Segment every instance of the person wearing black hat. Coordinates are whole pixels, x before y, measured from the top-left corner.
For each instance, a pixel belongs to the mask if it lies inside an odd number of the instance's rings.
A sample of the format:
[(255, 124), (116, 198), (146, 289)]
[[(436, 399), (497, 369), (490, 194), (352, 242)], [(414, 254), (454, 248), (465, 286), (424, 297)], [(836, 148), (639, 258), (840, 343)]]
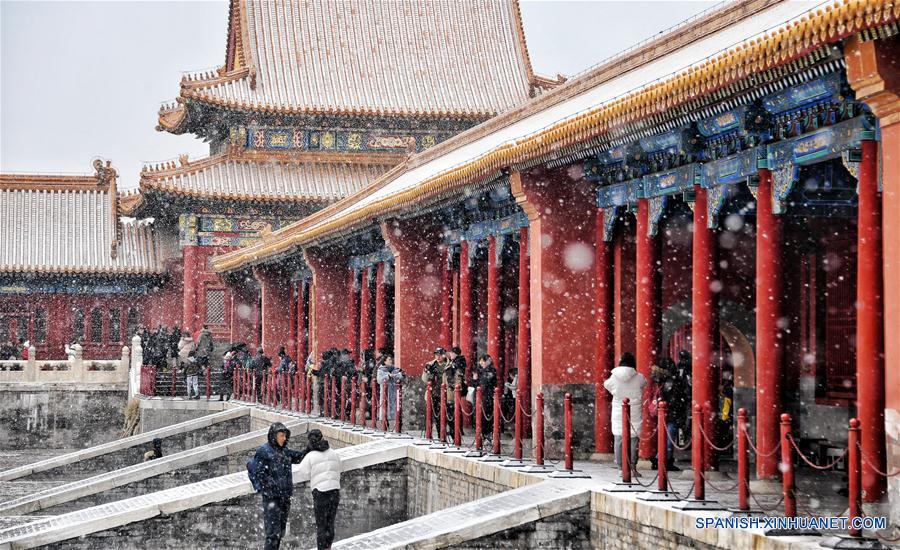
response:
[(248, 465), (248, 471), (253, 487), (261, 493), (265, 533), (265, 550), (278, 550), (284, 535), (290, 509), (293, 491), (292, 464), (300, 464), (306, 455), (306, 451), (298, 451), (287, 448), (291, 432), (282, 422), (275, 422), (269, 427), (268, 442), (259, 448)]
[[(467, 390), (466, 386), (465, 375), (467, 368), (466, 360), (459, 347), (453, 346), (448, 354), (449, 361), (443, 373), (442, 382), (447, 385), (447, 430), (448, 436), (454, 433), (454, 406), (458, 406), (462, 407), (463, 403), (455, 404), (455, 387), (458, 382), (460, 384), (462, 395), (465, 395)], [(460, 425), (460, 433), (463, 434), (463, 427)]]
[(340, 500), (340, 480), (342, 469), (341, 459), (337, 452), (330, 448), (328, 441), (324, 439), (320, 430), (314, 429), (309, 432), (306, 455), (299, 467), (299, 475), (309, 477), (309, 485), (312, 492), (317, 533), (317, 546), (318, 550), (330, 549), (334, 539), (334, 526), (336, 514)]
[(146, 461), (162, 458), (163, 456), (163, 452), (161, 446), (162, 440), (159, 438), (154, 438), (152, 441), (152, 449), (146, 452), (143, 456), (143, 460)]
[(258, 347), (256, 355), (251, 362), (251, 370), (253, 371), (255, 380), (256, 387), (257, 401), (262, 400), (263, 394), (262, 382), (264, 373), (271, 371), (272, 363), (270, 358), (266, 356), (262, 347)]
[(432, 421), (438, 431), (440, 428), (440, 393), (443, 373), (445, 369), (450, 364), (450, 360), (446, 356), (445, 349), (440, 347), (434, 350), (434, 359), (425, 364), (421, 378), (425, 384), (432, 383), (431, 404), (432, 409), (431, 414)]
[(494, 403), (494, 393), (497, 386), (497, 372), (492, 359), (490, 355), (484, 354), (479, 358), (477, 368), (474, 369), (472, 376), (471, 386), (482, 388), (482, 409), (484, 420), (484, 425), (490, 426), (493, 421)]

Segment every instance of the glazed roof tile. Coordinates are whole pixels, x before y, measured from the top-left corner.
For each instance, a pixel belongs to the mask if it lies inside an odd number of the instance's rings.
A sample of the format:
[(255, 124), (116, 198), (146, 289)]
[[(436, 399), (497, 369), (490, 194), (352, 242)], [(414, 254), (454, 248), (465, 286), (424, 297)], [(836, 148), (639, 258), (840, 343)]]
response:
[[(514, 0), (458, 1), (409, 0), (402, 2), (330, 0), (232, 0), (227, 64), (218, 71), (185, 76), (179, 100), (192, 99), (228, 107), (272, 112), (379, 115), (484, 117), (499, 113), (527, 99), (534, 91), (555, 83), (533, 75), (524, 40), (518, 3)], [(160, 113), (160, 125), (170, 129), (184, 121), (182, 106), (166, 106)]]
[(164, 272), (162, 260), (165, 254), (151, 224), (120, 220), (111, 207), (112, 198), (108, 187), (98, 186), (96, 180), (89, 176), (62, 177), (56, 176), (25, 176), (0, 174), (0, 235), (0, 272), (85, 273), (147, 274)]

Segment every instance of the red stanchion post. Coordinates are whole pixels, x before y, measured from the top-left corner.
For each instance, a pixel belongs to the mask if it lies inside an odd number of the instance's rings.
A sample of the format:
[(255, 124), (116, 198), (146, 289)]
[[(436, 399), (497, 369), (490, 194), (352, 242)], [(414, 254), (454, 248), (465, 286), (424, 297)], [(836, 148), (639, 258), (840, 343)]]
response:
[(157, 396), (158, 395), (157, 384), (157, 370), (155, 366), (153, 366), (152, 368), (151, 366), (152, 386), (152, 392), (153, 396)]
[(395, 433), (400, 434), (402, 431), (402, 384), (401, 380), (396, 382), (397, 390), (396, 399), (397, 399), (395, 415)]
[(262, 402), (267, 405), (269, 404), (269, 374), (268, 370), (264, 370), (262, 380)]
[(621, 465), (621, 477), (623, 483), (631, 483), (631, 467), (630, 460), (631, 448), (630, 398), (624, 398), (622, 405), (622, 418), (621, 453), (620, 457)]
[(381, 422), (381, 431), (388, 431), (387, 393), (386, 383), (382, 384), (380, 384), (380, 394)]
[(321, 414), (326, 417), (330, 416), (328, 411), (330, 400), (330, 394), (331, 378), (329, 374), (326, 374), (324, 378), (324, 385), (322, 394), (323, 398), (323, 403), (320, 404)]
[(171, 386), (171, 397), (175, 397), (176, 395), (177, 368), (177, 365), (176, 365), (172, 367)]
[(747, 431), (748, 423), (747, 412), (743, 407), (738, 410), (737, 422), (738, 430), (738, 492), (739, 500), (738, 509), (742, 511), (746, 511), (750, 509), (749, 504), (749, 456), (748, 435)]
[(794, 488), (794, 474), (793, 455), (789, 439), (791, 436), (791, 416), (785, 413), (781, 415), (781, 466), (783, 486), (784, 502), (784, 512), (786, 517), (796, 517), (796, 498)]
[(667, 410), (667, 403), (664, 401), (659, 401), (657, 405), (658, 422), (657, 431), (657, 439), (658, 455), (657, 459), (658, 479), (658, 491), (663, 492), (668, 491), (667, 470), (667, 463), (668, 459), (667, 450), (667, 426), (666, 422)]
[(311, 415), (313, 408), (313, 383), (312, 378), (308, 377), (304, 377), (304, 386), (306, 393), (305, 401), (306, 407), (306, 413)]
[(565, 465), (565, 469), (570, 471), (573, 470), (572, 439), (573, 424), (572, 421), (572, 394), (567, 392), (564, 397), (564, 443), (565, 447), (564, 451)]
[(849, 500), (848, 515), (851, 521), (851, 525), (849, 531), (849, 535), (853, 537), (862, 537), (862, 529), (854, 527), (853, 521), (861, 516), (862, 495), (861, 494), (861, 460), (860, 437), (860, 421), (856, 418), (849, 420), (848, 443), (848, 496)]
[(352, 377), (350, 380), (350, 420), (351, 424), (355, 426), (357, 423), (357, 406), (356, 377)]
[(360, 424), (364, 427), (366, 427), (366, 418), (365, 418), (367, 410), (366, 391), (366, 386), (364, 381), (361, 378), (358, 383), (359, 397), (359, 410), (362, 417)]
[(206, 386), (205, 390), (206, 400), (209, 401), (211, 393), (211, 367), (206, 367), (205, 372), (205, 386)]
[(440, 387), (441, 394), (440, 395), (440, 402), (439, 435), (442, 444), (446, 443), (447, 437), (446, 429), (447, 417), (447, 387), (446, 383), (442, 383)]
[(290, 395), (289, 388), (289, 383), (290, 378), (287, 373), (282, 372), (280, 375), (281, 389), (280, 395), (281, 397), (281, 408), (290, 410), (290, 403), (288, 399)]
[(522, 443), (523, 422), (522, 405), (522, 394), (521, 390), (517, 390), (514, 405), (515, 409), (514, 446), (514, 459), (521, 461), (523, 456)]
[(705, 446), (703, 442), (702, 429), (702, 422), (703, 412), (700, 404), (694, 404), (692, 412), (692, 465), (694, 477), (694, 490), (695, 500), (705, 500), (705, 487), (703, 474), (704, 468), (704, 452)]
[(250, 376), (250, 381), (252, 386), (251, 393), (251, 398), (253, 402), (258, 402), (258, 391), (261, 391), (261, 388), (257, 389), (256, 374), (254, 373)]
[(432, 428), (433, 417), (432, 414), (432, 382), (429, 381), (426, 386), (425, 399), (425, 438), (428, 440), (432, 440), (433, 433)]
[(498, 385), (495, 389), (493, 399), (493, 429), (492, 454), (499, 456), (501, 453), (501, 422), (502, 412), (500, 408), (501, 390)]
[(371, 428), (374, 429), (376, 428), (378, 393), (377, 380), (373, 377), (371, 384), (371, 397), (370, 414)]
[(461, 411), (462, 413), (461, 402), (462, 399), (461, 394), (461, 386), (458, 381), (455, 386), (454, 392), (454, 433), (453, 444), (457, 447), (461, 445), (461, 428), (462, 418)]
[(544, 393), (539, 391), (536, 395), (536, 404), (534, 412), (535, 424), (535, 431), (534, 435), (535, 443), (535, 452), (534, 457), (537, 466), (544, 466), (544, 455), (543, 451), (544, 441), (544, 427), (543, 404)]
[(341, 379), (340, 404), (340, 408), (339, 415), (341, 422), (346, 421), (346, 400), (347, 380), (346, 376), (342, 376)]
[(483, 407), (482, 403), (483, 393), (483, 388), (479, 386), (476, 388), (475, 407), (475, 446), (476, 450), (481, 451), (483, 447), (483, 435), (482, 431), (483, 425)]
[(330, 412), (333, 419), (338, 419), (338, 413), (336, 409), (337, 394), (337, 378), (332, 376), (331, 383), (332, 384), (331, 389)]

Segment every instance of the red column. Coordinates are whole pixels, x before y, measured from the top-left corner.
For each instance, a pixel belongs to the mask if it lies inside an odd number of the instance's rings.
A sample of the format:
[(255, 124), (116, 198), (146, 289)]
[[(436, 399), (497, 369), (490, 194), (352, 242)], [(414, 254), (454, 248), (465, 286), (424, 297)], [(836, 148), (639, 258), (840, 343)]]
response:
[(349, 271), (348, 288), (348, 324), (347, 347), (350, 350), (352, 359), (356, 362), (360, 356), (358, 346), (359, 342), (360, 328), (359, 302), (358, 273), (356, 270), (351, 268)]
[(772, 175), (769, 169), (760, 169), (757, 199), (756, 272), (756, 322), (757, 352), (756, 401), (757, 447), (763, 456), (757, 456), (756, 466), (758, 479), (778, 477), (778, 455), (772, 452), (779, 444), (779, 416), (781, 412), (781, 381), (783, 370), (783, 346), (781, 342), (781, 330), (778, 325), (781, 316), (782, 286), (782, 222), (773, 212), (772, 197)]
[(460, 347), (470, 366), (474, 358), (474, 319), (472, 295), (472, 279), (473, 275), (469, 261), (469, 251), (470, 243), (464, 240), (461, 244), (460, 263), (460, 297), (459, 302), (460, 306)]
[[(528, 231), (528, 227), (522, 227), (519, 232), (519, 277), (518, 302), (517, 369), (518, 373), (517, 386), (518, 393), (526, 398), (518, 400), (518, 406), (522, 407), (525, 413), (530, 413), (531, 409), (530, 397), (531, 393), (531, 361), (530, 306), (530, 265)], [(531, 428), (529, 423), (526, 429)]]
[(297, 316), (297, 362), (299, 367), (303, 369), (309, 350), (308, 341), (308, 317), (307, 300), (306, 298), (308, 290), (306, 281), (301, 281), (298, 286), (297, 308), (296, 306)]
[(371, 303), (371, 294), (369, 284), (371, 266), (363, 270), (362, 274), (360, 296), (360, 326), (359, 335), (360, 339), (359, 344), (360, 350), (372, 349), (374, 344), (372, 328)]
[(444, 251), (442, 258), (441, 273), (441, 347), (448, 350), (452, 345), (452, 300), (451, 277), (450, 265), (451, 255), (451, 250), (448, 246)]
[[(650, 366), (656, 363), (660, 347), (661, 329), (661, 316), (659, 270), (659, 244), (656, 237), (648, 236), (649, 216), (649, 205), (647, 199), (638, 199), (636, 233), (636, 352), (637, 370), (650, 382)], [(649, 435), (653, 429), (648, 410), (647, 400), (645, 395), (643, 410), (642, 435), (639, 452), (641, 458), (649, 458), (652, 452), (653, 442)], [(650, 390), (648, 384), (646, 392)]]
[[(695, 184), (696, 199), (693, 210), (692, 289), (692, 404), (699, 404), (703, 411), (707, 409), (716, 410), (718, 399), (718, 377), (715, 368), (714, 346), (718, 338), (718, 310), (716, 296), (710, 286), (716, 278), (716, 231), (708, 228), (707, 190)], [(705, 465), (712, 464), (711, 447), (705, 445)]]
[(200, 316), (198, 311), (199, 275), (203, 268), (203, 255), (199, 246), (189, 245), (182, 248), (183, 266), (183, 311), (182, 328), (192, 335), (199, 331)]
[(386, 332), (387, 324), (386, 286), (384, 281), (386, 265), (383, 261), (377, 265), (376, 272), (375, 297), (375, 348), (378, 349), (385, 347), (388, 340)]
[(260, 284), (262, 311), (259, 319), (262, 324), (262, 340), (260, 344), (266, 351), (268, 355), (273, 356), (277, 353), (280, 346), (284, 345), (289, 356), (295, 354), (290, 335), (290, 327), (291, 323), (289, 303), (292, 298), (291, 286), (288, 273), (279, 267), (262, 265), (254, 269), (254, 274)]
[(859, 168), (858, 180), (857, 313), (856, 325), (857, 365), (857, 400), (858, 414), (861, 425), (861, 439), (862, 451), (866, 458), (863, 462), (862, 483), (866, 502), (877, 502), (885, 494), (886, 480), (873, 469), (872, 465), (882, 472), (886, 470), (885, 449), (885, 421), (884, 414), (885, 402), (884, 369), (883, 278), (881, 221), (881, 199), (878, 189), (877, 163), (878, 143), (871, 140), (865, 140), (861, 142), (862, 156)]
[(609, 376), (614, 364), (614, 337), (613, 294), (612, 243), (604, 240), (604, 210), (599, 209), (597, 214), (595, 248), (595, 267), (596, 271), (594, 305), (596, 326), (595, 331), (595, 344), (597, 351), (595, 366), (595, 451), (599, 453), (610, 453), (613, 449), (613, 438), (611, 430), (611, 396), (602, 385)]
[(500, 304), (500, 269), (498, 260), (497, 237), (491, 234), (488, 238), (488, 281), (487, 304), (487, 349), (488, 353), (494, 361), (499, 379), (504, 380), (504, 365), (502, 364), (501, 349)]

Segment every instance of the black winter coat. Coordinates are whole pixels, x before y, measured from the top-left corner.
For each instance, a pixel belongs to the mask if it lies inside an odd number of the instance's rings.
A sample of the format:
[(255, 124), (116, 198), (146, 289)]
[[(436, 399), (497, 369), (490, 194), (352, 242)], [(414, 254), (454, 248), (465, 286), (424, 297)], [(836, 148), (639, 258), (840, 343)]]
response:
[[(292, 464), (299, 464), (307, 453), (289, 449), (288, 445), (291, 432), (281, 422), (276, 422), (270, 428), (268, 434), (268, 443), (260, 447), (255, 454), (255, 458), (259, 465), (258, 478), (262, 487), (261, 492), (265, 499), (280, 498), (289, 498), (293, 495)], [(279, 447), (276, 442), (276, 434), (280, 431), (284, 431), (287, 437), (283, 447)]]

